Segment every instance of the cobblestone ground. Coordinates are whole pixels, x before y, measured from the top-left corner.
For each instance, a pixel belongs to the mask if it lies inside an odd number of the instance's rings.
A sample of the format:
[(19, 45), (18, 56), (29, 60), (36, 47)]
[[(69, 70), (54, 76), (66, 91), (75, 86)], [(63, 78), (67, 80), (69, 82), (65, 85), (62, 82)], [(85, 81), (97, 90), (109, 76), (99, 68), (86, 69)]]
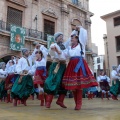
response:
[(55, 104), (56, 100), (55, 98), (50, 109), (46, 109), (45, 107), (40, 107), (39, 105), (39, 101), (37, 100), (28, 100), (27, 102), (28, 106), (19, 105), (18, 107), (13, 107), (11, 103), (7, 104), (3, 102), (0, 103), (0, 120), (120, 120), (120, 101), (116, 101), (110, 100), (109, 101), (105, 99), (103, 101), (100, 99), (95, 98), (92, 100), (83, 99), (83, 105), (81, 110), (79, 111), (75, 111), (74, 108), (74, 103), (73, 99), (69, 98), (67, 98), (65, 99), (65, 103), (68, 107), (67, 109), (63, 109), (59, 107), (59, 106)]

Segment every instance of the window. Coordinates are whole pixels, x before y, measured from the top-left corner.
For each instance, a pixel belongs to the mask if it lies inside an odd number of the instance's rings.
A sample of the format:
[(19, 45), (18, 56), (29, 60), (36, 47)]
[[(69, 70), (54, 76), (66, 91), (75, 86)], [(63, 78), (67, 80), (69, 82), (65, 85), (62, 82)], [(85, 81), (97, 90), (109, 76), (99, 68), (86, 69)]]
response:
[(117, 58), (118, 66), (120, 63), (120, 56), (118, 56)]
[(120, 52), (120, 36), (117, 36), (116, 39), (116, 51), (119, 52)]
[(120, 16), (115, 18), (114, 19), (114, 26), (116, 26), (120, 25)]
[(44, 19), (44, 30), (45, 36), (45, 40), (47, 40), (47, 34), (54, 35), (55, 29), (55, 22), (54, 22)]
[(78, 0), (72, 0), (72, 3), (76, 5), (78, 5)]
[(18, 26), (22, 26), (22, 11), (9, 7), (8, 6), (7, 17), (7, 29), (10, 29), (10, 24), (13, 24)]
[(97, 58), (97, 63), (100, 63), (100, 58)]
[(98, 65), (98, 70), (100, 70), (100, 65)]

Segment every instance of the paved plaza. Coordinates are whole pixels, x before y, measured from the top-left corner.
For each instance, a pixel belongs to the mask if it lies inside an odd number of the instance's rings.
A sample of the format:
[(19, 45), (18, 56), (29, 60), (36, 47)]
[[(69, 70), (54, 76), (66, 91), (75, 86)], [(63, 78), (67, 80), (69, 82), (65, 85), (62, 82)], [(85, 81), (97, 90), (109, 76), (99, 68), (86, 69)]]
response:
[(105, 99), (103, 101), (99, 98), (95, 98), (92, 100), (83, 99), (83, 105), (81, 110), (79, 111), (72, 110), (74, 109), (74, 100), (70, 98), (66, 98), (65, 100), (65, 104), (69, 107), (67, 109), (63, 109), (59, 107), (59, 106), (55, 104), (56, 99), (53, 101), (51, 109), (47, 109), (44, 107), (40, 107), (39, 105), (39, 101), (37, 100), (28, 100), (27, 102), (28, 106), (24, 107), (23, 105), (19, 105), (18, 107), (13, 107), (11, 103), (7, 104), (3, 102), (1, 103), (0, 104), (0, 120), (120, 120), (120, 101), (116, 101), (110, 100), (109, 101)]

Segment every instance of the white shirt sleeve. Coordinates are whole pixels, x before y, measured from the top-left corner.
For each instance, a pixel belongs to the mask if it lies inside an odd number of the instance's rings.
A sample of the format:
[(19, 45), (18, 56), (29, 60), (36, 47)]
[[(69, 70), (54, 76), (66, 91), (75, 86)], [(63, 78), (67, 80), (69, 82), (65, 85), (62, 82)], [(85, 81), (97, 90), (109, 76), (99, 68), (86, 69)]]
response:
[[(68, 48), (70, 46), (71, 40), (71, 35), (70, 38), (68, 38), (68, 40), (64, 42), (65, 47)], [(77, 32), (79, 31), (73, 30), (71, 34), (72, 35), (77, 34), (79, 33)]]
[(18, 60), (18, 64), (16, 66), (16, 72), (19, 74), (23, 72), (23, 70), (26, 70), (27, 66), (28, 66), (26, 61), (21, 58), (21, 59)]
[(120, 69), (120, 64), (117, 69), (118, 72)]
[(29, 75), (34, 75), (36, 70), (36, 65), (34, 64), (28, 72)]
[(50, 49), (55, 46), (56, 46), (56, 43), (52, 43), (54, 44), (51, 44), (49, 49), (49, 53), (51, 57), (54, 56), (56, 56), (56, 52)]
[(35, 56), (35, 52), (37, 51), (36, 47), (32, 53), (33, 54), (29, 56), (31, 60), (33, 60)]
[(106, 78), (107, 76), (107, 82), (111, 83), (110, 82), (110, 79), (107, 75)]
[(79, 40), (82, 45), (82, 47), (84, 54), (84, 58), (85, 56), (85, 49), (87, 42), (87, 38), (88, 40), (87, 35), (87, 31), (82, 27), (80, 27), (80, 29)]
[(120, 79), (120, 77), (117, 76), (117, 73), (114, 69), (111, 73), (112, 78), (115, 79)]
[(9, 66), (6, 70), (8, 74), (13, 74), (15, 71), (15, 66), (13, 65), (11, 66)]
[(42, 52), (45, 59), (47, 59), (48, 51), (48, 50), (43, 44), (42, 46), (41, 44), (40, 49)]
[(101, 80), (100, 76), (97, 77), (97, 82), (100, 82)]

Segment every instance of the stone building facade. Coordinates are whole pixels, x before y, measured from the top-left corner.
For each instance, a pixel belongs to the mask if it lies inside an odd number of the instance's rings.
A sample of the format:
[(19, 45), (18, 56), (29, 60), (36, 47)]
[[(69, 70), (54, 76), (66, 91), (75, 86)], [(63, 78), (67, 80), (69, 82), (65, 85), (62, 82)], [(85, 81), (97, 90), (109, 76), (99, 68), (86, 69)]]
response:
[(88, 30), (88, 40), (86, 52), (86, 58), (88, 62), (88, 63), (91, 67), (93, 63), (92, 60), (92, 51), (89, 49), (92, 48), (91, 39), (91, 24), (90, 17), (94, 15), (89, 10), (89, 0), (0, 0), (0, 6), (1, 4), (0, 11), (0, 59), (2, 59), (7, 60), (10, 55), (12, 55), (19, 56), (21, 52), (17, 51), (10, 50), (10, 24), (14, 24), (18, 26), (24, 27), (26, 29), (25, 46), (26, 47), (30, 49), (32, 51), (34, 47), (34, 42), (38, 42), (42, 44), (47, 45), (47, 34), (53, 35), (54, 33), (59, 31), (64, 33), (64, 40), (68, 40), (67, 39), (70, 35), (71, 31), (75, 28), (76, 25), (81, 25)]
[(105, 65), (106, 68), (109, 72), (109, 74), (112, 70), (112, 66), (115, 65), (120, 65), (120, 31), (119, 33), (120, 29), (120, 10), (118, 10), (113, 12), (112, 12), (108, 14), (101, 16), (102, 19), (106, 22), (107, 34), (104, 34), (103, 37), (104, 41), (105, 53), (105, 63), (106, 67)]

